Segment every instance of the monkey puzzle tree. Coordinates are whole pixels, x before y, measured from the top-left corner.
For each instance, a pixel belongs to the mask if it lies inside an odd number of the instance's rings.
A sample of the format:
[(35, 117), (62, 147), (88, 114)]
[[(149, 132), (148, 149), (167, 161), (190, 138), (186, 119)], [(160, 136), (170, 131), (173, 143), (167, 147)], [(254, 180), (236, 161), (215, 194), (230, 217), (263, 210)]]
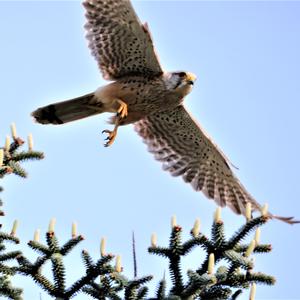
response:
[[(93, 259), (87, 251), (83, 250), (81, 254), (85, 270), (81, 277), (67, 287), (66, 280), (68, 274), (65, 267), (65, 257), (84, 240), (83, 236), (77, 234), (76, 224), (72, 224), (72, 237), (61, 245), (55, 231), (55, 219), (51, 219), (44, 243), (40, 241), (40, 232), (36, 231), (33, 239), (26, 244), (39, 255), (33, 263), (19, 250), (11, 250), (7, 247), (7, 243), (15, 243), (20, 249), (20, 240), (16, 237), (17, 221), (14, 222), (13, 227), (10, 233), (0, 231), (0, 295), (10, 299), (22, 299), (22, 289), (12, 286), (11, 277), (18, 274), (32, 278), (48, 295), (55, 299), (71, 299), (80, 293), (84, 293), (94, 299), (126, 299), (130, 300), (139, 299), (199, 299), (203, 300), (216, 299), (236, 299), (245, 290), (251, 288), (250, 299), (254, 299), (256, 284), (274, 285), (275, 281), (273, 277), (254, 270), (253, 254), (269, 253), (272, 245), (260, 243), (260, 227), (269, 220), (267, 206), (263, 209), (261, 217), (251, 218), (251, 208), (248, 204), (245, 223), (229, 238), (225, 237), (224, 223), (221, 218), (221, 208), (217, 209), (213, 221), (210, 238), (200, 232), (200, 221), (196, 220), (194, 225), (190, 232), (190, 238), (185, 241), (182, 240), (182, 229), (176, 222), (175, 216), (172, 220), (171, 232), (168, 246), (158, 246), (156, 235), (152, 234), (151, 243), (148, 252), (162, 257), (168, 260), (170, 281), (165, 277), (159, 282), (156, 292), (149, 292), (147, 284), (154, 276), (135, 277), (131, 279), (127, 278), (123, 273), (120, 256), (116, 256), (106, 253), (104, 238), (101, 242), (100, 258)], [(22, 166), (22, 162), (28, 160), (41, 160), (44, 156), (42, 152), (34, 151), (32, 136), (28, 137), (28, 151), (20, 151), (24, 141), (17, 136), (15, 126), (12, 124), (12, 142), (6, 136), (5, 145), (0, 150), (0, 179), (9, 174), (15, 174), (21, 177), (26, 177), (27, 173)], [(196, 248), (201, 248), (205, 253), (205, 258), (200, 265), (196, 264), (191, 270), (183, 270), (181, 261)], [(43, 272), (43, 266), (50, 262), (52, 275)], [(249, 234), (256, 229), (255, 236), (249, 243), (243, 242)], [(5, 215), (1, 209), (0, 214)]]

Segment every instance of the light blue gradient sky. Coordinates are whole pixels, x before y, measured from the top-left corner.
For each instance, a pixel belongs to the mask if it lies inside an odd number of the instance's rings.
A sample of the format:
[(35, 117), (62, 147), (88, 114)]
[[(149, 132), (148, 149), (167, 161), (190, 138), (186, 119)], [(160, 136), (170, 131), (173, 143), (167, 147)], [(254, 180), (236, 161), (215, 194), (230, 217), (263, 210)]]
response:
[[(175, 214), (187, 234), (197, 216), (201, 218), (203, 231), (208, 234), (215, 206), (200, 193), (196, 193), (180, 179), (163, 172), (159, 163), (155, 162), (130, 125), (120, 129), (118, 138), (112, 148), (103, 148), (101, 130), (107, 128), (107, 114), (60, 127), (38, 125), (33, 123), (29, 113), (39, 106), (87, 93), (105, 84), (87, 47), (83, 28), (84, 20), (83, 9), (79, 1), (0, 1), (0, 27), (1, 45), (0, 52), (1, 122), (0, 135), (3, 139), (9, 131), (9, 124), (15, 120), (19, 135), (25, 137), (29, 132), (33, 133), (36, 149), (45, 151), (46, 160), (26, 165), (31, 177), (25, 181), (12, 176), (4, 180), (5, 191), (2, 196), (5, 202), (5, 229), (16, 219), (20, 219), (19, 235), (24, 242), (32, 238), (35, 228), (45, 231), (50, 217), (57, 217), (57, 234), (63, 239), (69, 238), (72, 220), (79, 222), (79, 231), (87, 238), (80, 248), (87, 248), (94, 256), (98, 255), (100, 236), (108, 237), (108, 252), (122, 254), (125, 274), (132, 276), (131, 231), (135, 231), (136, 235), (139, 275), (156, 274), (155, 284), (161, 278), (166, 265), (161, 258), (147, 255), (151, 232), (157, 232), (159, 244), (168, 243), (170, 217)], [(193, 91), (186, 99), (186, 105), (232, 161), (239, 169), (236, 173), (251, 193), (262, 203), (268, 202), (273, 212), (286, 216), (293, 215), (300, 218), (299, 161), (300, 145), (299, 139), (300, 119), (300, 2), (194, 1), (135, 1), (134, 5), (141, 20), (148, 22), (163, 66), (166, 70), (190, 70), (199, 76)], [(274, 220), (262, 229), (262, 242), (272, 242), (274, 250), (270, 255), (256, 257), (256, 269), (275, 275), (278, 281), (275, 287), (258, 286), (256, 299), (300, 299), (299, 284), (299, 226), (292, 227)], [(222, 213), (229, 233), (234, 231), (244, 219), (234, 215), (227, 208)], [(39, 289), (32, 287), (31, 281), (19, 279), (18, 284), (25, 285), (25, 299), (39, 299)], [(78, 277), (81, 271), (81, 263), (73, 261), (68, 270), (72, 273), (70, 281)], [(191, 267), (197, 265), (201, 258), (194, 254), (186, 263)], [(26, 254), (33, 256), (31, 250), (25, 249)], [(78, 250), (70, 260), (80, 255)], [(43, 300), (49, 299), (43, 293)], [(86, 299), (82, 294), (78, 299)], [(247, 299), (246, 293), (241, 299)]]

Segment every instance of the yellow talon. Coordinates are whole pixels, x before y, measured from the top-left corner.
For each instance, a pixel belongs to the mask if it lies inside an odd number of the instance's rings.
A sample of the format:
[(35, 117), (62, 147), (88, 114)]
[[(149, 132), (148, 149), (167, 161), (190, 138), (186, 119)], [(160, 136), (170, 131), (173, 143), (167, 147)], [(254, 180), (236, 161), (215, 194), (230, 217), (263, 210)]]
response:
[(106, 147), (111, 146), (115, 139), (117, 135), (117, 130), (115, 130), (111, 131), (106, 129), (107, 130), (103, 130), (102, 133), (105, 133), (109, 135), (106, 137), (108, 138), (104, 139), (108, 141), (103, 145)]
[(106, 139), (108, 141), (103, 145), (106, 147), (111, 146), (113, 143), (117, 135), (117, 131), (119, 126), (120, 120), (124, 118), (128, 115), (128, 107), (126, 103), (121, 100), (117, 100), (117, 101), (120, 105), (119, 109), (117, 111), (117, 115), (115, 123), (115, 127), (114, 127), (113, 131), (111, 131), (107, 129), (102, 131), (102, 133), (106, 133), (108, 135)]
[(121, 116), (119, 117), (123, 118), (127, 117), (128, 113), (128, 107), (126, 103), (121, 100), (117, 100), (117, 101), (120, 105), (120, 106), (117, 112), (118, 116)]

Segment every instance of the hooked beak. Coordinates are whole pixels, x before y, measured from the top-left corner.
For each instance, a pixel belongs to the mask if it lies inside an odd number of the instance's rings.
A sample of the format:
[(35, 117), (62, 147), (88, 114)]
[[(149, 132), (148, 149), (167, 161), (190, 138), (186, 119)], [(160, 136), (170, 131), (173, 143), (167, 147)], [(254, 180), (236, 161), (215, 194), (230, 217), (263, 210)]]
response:
[(187, 73), (186, 78), (186, 82), (189, 84), (193, 85), (197, 78), (195, 74), (188, 72)]

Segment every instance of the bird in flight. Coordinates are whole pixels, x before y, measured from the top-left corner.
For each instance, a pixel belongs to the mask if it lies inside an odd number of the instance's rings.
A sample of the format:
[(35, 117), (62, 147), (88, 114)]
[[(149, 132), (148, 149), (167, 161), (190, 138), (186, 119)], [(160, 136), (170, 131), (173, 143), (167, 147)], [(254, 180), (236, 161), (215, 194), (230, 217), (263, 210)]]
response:
[[(251, 203), (252, 211), (262, 210), (260, 204), (251, 196), (233, 173), (228, 160), (217, 146), (192, 117), (183, 104), (185, 98), (191, 91), (197, 77), (190, 72), (183, 71), (167, 72), (162, 69), (155, 51), (152, 38), (147, 23), (142, 25), (129, 0), (86, 0), (82, 3), (86, 10), (87, 22), (85, 26), (90, 49), (98, 64), (104, 78), (113, 82), (99, 88), (94, 92), (69, 100), (48, 105), (37, 109), (32, 114), (36, 121), (42, 124), (63, 124), (105, 112), (115, 113), (110, 121), (114, 126), (112, 130), (106, 129), (102, 132), (107, 134), (107, 141), (105, 146), (110, 146), (115, 140), (119, 126), (133, 124), (136, 131), (147, 145), (149, 150), (157, 160), (163, 162), (163, 169), (170, 172), (174, 176), (181, 176), (185, 182), (190, 183), (196, 191), (201, 191), (209, 198), (214, 200), (220, 207), (229, 206), (235, 213), (246, 215), (246, 203)], [(269, 218), (276, 218), (291, 224), (297, 222), (290, 218), (275, 216), (269, 213)]]

